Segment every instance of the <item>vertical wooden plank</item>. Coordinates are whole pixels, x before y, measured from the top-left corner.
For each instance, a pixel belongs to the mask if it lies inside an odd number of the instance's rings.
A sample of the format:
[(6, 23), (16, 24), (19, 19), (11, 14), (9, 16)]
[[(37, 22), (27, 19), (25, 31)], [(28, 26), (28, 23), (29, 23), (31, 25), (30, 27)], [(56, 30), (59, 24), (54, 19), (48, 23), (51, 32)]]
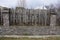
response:
[(9, 27), (9, 15), (5, 13), (4, 15), (3, 13), (3, 26), (5, 27)]

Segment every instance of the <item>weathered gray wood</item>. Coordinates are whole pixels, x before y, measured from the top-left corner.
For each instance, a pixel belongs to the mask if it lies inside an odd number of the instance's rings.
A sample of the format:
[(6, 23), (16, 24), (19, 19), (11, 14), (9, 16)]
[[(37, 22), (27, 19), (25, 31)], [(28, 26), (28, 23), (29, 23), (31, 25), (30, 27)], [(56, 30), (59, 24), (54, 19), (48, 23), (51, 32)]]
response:
[(8, 27), (9, 25), (9, 15), (5, 13), (4, 15), (3, 13), (3, 25), (4, 27)]
[(50, 26), (56, 26), (56, 15), (51, 15)]

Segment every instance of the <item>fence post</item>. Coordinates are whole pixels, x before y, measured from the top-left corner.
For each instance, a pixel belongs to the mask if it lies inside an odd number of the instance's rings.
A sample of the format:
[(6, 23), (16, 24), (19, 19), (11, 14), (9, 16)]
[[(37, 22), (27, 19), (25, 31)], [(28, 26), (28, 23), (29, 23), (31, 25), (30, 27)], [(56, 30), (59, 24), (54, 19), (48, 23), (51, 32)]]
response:
[(9, 10), (10, 9), (6, 8), (7, 10), (2, 9), (4, 10), (2, 10), (3, 12), (3, 26), (5, 27), (9, 27)]

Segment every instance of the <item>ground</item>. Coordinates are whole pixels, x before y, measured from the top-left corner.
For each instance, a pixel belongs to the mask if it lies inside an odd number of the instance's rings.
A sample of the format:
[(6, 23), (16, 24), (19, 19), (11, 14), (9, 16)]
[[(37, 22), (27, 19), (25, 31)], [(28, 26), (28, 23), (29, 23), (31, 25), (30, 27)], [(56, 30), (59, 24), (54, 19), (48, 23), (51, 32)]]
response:
[(9, 37), (11, 38), (4, 37), (0, 37), (0, 40), (60, 40), (60, 37), (54, 37), (42, 38), (13, 38)]

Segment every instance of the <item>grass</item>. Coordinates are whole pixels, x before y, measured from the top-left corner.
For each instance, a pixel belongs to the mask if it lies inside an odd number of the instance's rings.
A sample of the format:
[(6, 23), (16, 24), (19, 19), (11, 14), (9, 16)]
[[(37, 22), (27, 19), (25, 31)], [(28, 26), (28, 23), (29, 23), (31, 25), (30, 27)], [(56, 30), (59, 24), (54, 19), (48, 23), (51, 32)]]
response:
[(9, 37), (11, 38), (4, 37), (0, 37), (0, 40), (60, 40), (60, 37), (54, 37), (42, 38), (13, 38)]

